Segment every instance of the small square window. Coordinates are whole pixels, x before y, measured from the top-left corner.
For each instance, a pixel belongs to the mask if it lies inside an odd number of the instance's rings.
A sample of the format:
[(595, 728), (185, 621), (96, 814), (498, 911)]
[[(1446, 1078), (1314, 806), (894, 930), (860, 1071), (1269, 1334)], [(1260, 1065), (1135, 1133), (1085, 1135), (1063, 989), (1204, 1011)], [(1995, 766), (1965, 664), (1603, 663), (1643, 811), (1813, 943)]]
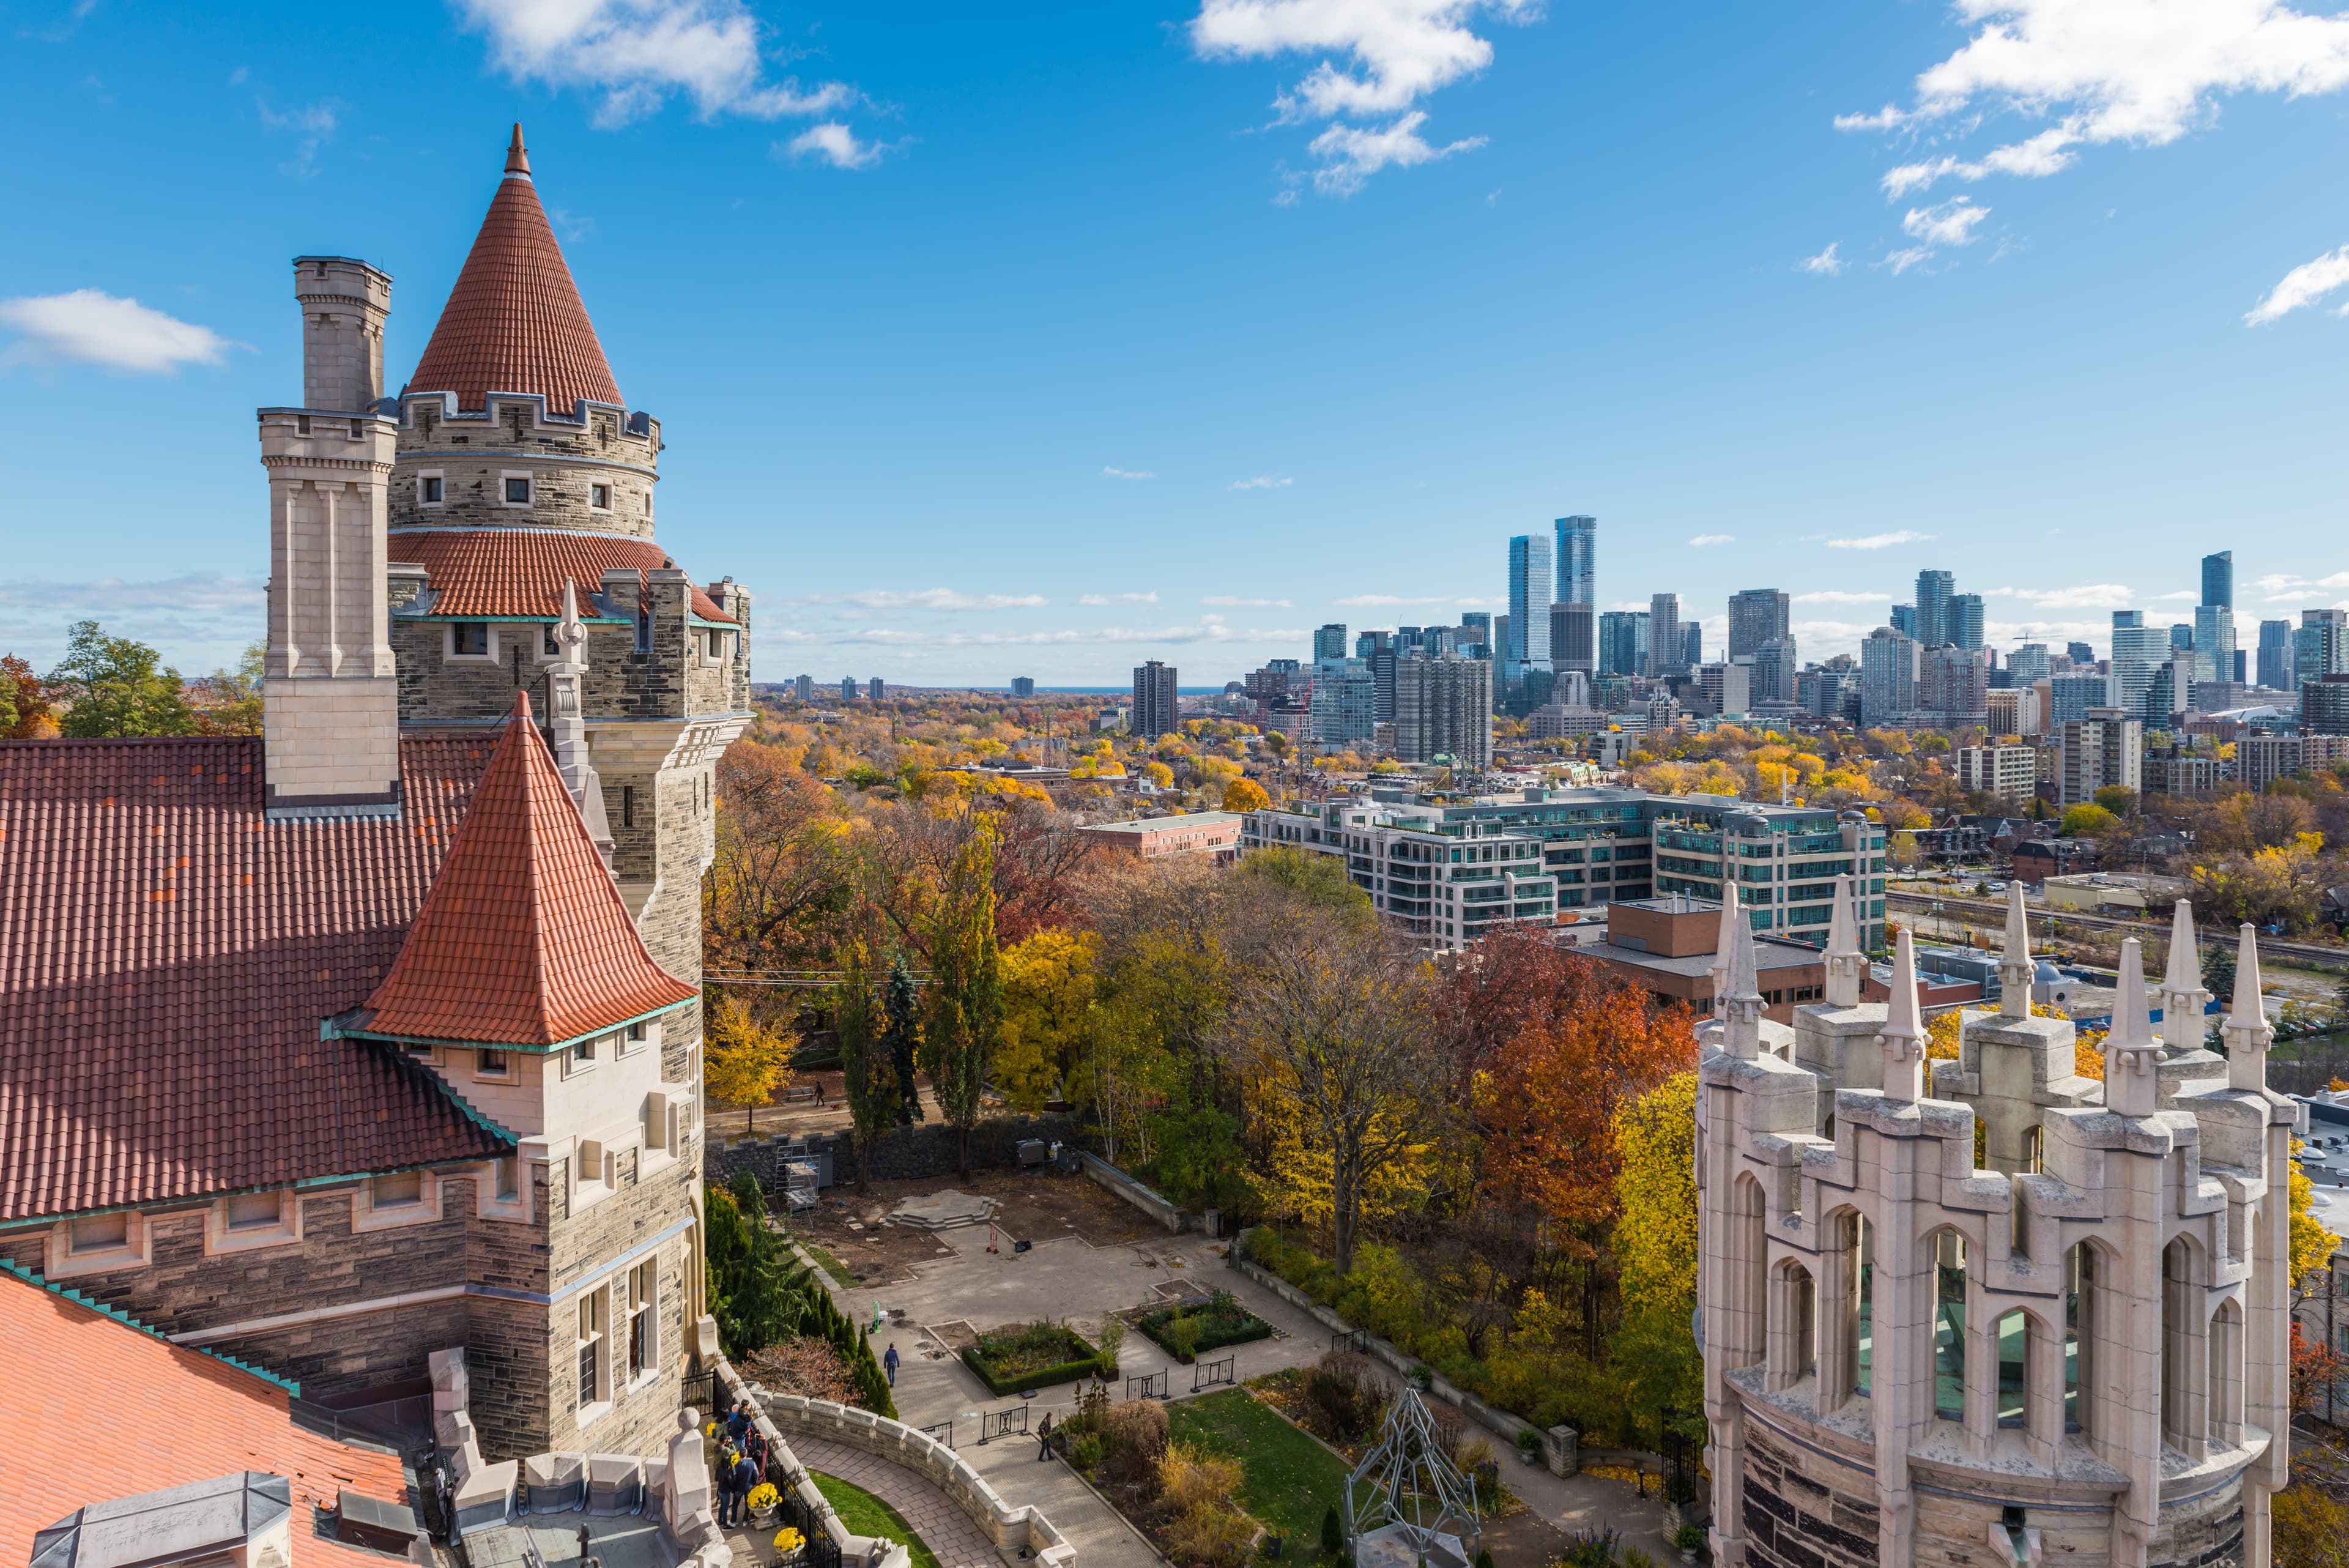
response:
[(510, 1070), (508, 1053), (503, 1051), (485, 1048), (479, 1051), (477, 1058), (477, 1070), (481, 1075), (495, 1076), (504, 1076)]
[(632, 1043), (639, 1043), (647, 1039), (647, 1028), (643, 1022), (628, 1024), (626, 1033), (628, 1040)]
[(590, 485), (590, 501), (592, 508), (597, 510), (609, 510), (611, 506), (611, 487), (607, 484), (597, 483)]
[(282, 1210), (280, 1196), (275, 1192), (237, 1194), (225, 1200), (226, 1227), (233, 1231), (274, 1228), (281, 1222)]
[(419, 1206), (424, 1202), (422, 1172), (406, 1172), (373, 1178), (371, 1187), (371, 1204), (377, 1210)]
[(439, 475), (427, 475), (420, 478), (419, 499), (422, 504), (431, 505), (440, 504), (444, 502), (443, 479)]
[(526, 505), (532, 501), (532, 482), (530, 478), (519, 476), (506, 476), (503, 481), (503, 494), (505, 503), (509, 504)]
[(72, 1221), (69, 1232), (70, 1251), (78, 1254), (127, 1247), (129, 1243), (129, 1216), (127, 1212), (90, 1217)]
[(488, 657), (490, 653), (490, 629), (487, 622), (458, 622), (451, 625), (451, 653), (459, 657)]
[(549, 659), (559, 659), (562, 655), (562, 649), (558, 639), (556, 627), (550, 625), (543, 628), (543, 658)]

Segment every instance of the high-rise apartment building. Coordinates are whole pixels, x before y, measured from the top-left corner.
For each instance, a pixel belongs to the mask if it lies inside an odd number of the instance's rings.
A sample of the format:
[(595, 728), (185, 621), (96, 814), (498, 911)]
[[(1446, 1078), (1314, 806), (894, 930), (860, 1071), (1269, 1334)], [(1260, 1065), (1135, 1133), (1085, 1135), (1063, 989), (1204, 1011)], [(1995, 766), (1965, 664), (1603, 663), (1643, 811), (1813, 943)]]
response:
[(2142, 713), (2159, 667), (2168, 661), (2172, 652), (2168, 633), (2162, 628), (2147, 626), (2142, 611), (2118, 610), (2112, 612), (2111, 674), (2116, 684), (2116, 705), (2133, 714)]
[(1551, 606), (1548, 650), (1552, 669), (1559, 674), (1576, 670), (1587, 675), (1597, 672), (1596, 613), (1594, 607), (1586, 602), (1562, 601)]
[(2091, 801), (2096, 790), (2113, 784), (2142, 791), (2142, 721), (2116, 708), (2092, 709), (2085, 718), (2065, 722), (2061, 732), (2061, 759), (2058, 774), (2060, 804), (2067, 805)]
[(1595, 607), (1595, 553), (1597, 519), (1587, 515), (1571, 515), (1556, 519), (1556, 583), (1555, 602)]
[(1920, 649), (1920, 686), (1918, 707), (1948, 715), (1953, 722), (1987, 719), (1987, 661), (1984, 653), (1946, 643), (1939, 648)]
[(2300, 728), (2303, 736), (2327, 735), (2333, 736), (2349, 735), (2349, 672), (2335, 672), (2302, 680)]
[(1010, 683), (1011, 695), (1016, 699), (1029, 699), (1034, 697), (1036, 687), (1033, 677), (1014, 677)]
[(2018, 646), (2008, 658), (2007, 666), (2017, 684), (2027, 685), (2050, 676), (2050, 651), (2044, 643), (2031, 642)]
[(1913, 639), (1918, 637), (1920, 625), (1918, 608), (1913, 605), (1895, 604), (1890, 608), (1888, 623), (1891, 629)]
[(1490, 766), (1492, 755), (1493, 665), (1488, 661), (1419, 655), (1400, 659), (1396, 665), (1395, 742), (1398, 761), (1430, 763), (1441, 756), (1449, 756), (1456, 772), (1481, 773)]
[(1985, 693), (1987, 729), (1992, 736), (2031, 736), (2043, 732), (2040, 688), (2036, 683), (1990, 691)]
[(2035, 793), (2038, 748), (2026, 745), (1993, 745), (1961, 748), (1956, 756), (1956, 774), (1960, 786), (1965, 790), (1991, 794), (2010, 805), (2025, 804)]
[(867, 691), (868, 699), (875, 703), (885, 700), (886, 688), (884, 678), (876, 676), (869, 679)]
[(841, 682), (841, 695), (843, 701), (853, 701), (858, 697), (858, 684), (854, 677), (843, 677)]
[(1324, 745), (1349, 746), (1372, 738), (1376, 709), (1374, 677), (1366, 660), (1338, 657), (1320, 660), (1316, 665), (1309, 702), (1312, 739)]
[(1860, 679), (1862, 723), (1871, 725), (1886, 722), (1893, 714), (1915, 709), (1920, 644), (1889, 627), (1877, 628), (1861, 645)]
[(1797, 642), (1790, 634), (1765, 641), (1754, 653), (1752, 659), (1753, 676), (1752, 699), (1754, 703), (1796, 701), (1799, 668)]
[(2256, 677), (2258, 685), (2273, 690), (2288, 690), (2295, 683), (2292, 628), (2288, 619), (2270, 619), (2260, 622)]
[(1686, 622), (1682, 625), (1682, 663), (1692, 670), (1703, 662), (1702, 626), (1695, 622)]
[(1497, 651), (1495, 639), (1494, 618), (1489, 612), (1471, 611), (1461, 614), (1455, 645), (1464, 649), (1470, 646), (1481, 647), (1485, 650), (1480, 657), (1490, 659), (1496, 657)]
[(1381, 647), (1370, 656), (1369, 662), (1373, 682), (1373, 717), (1378, 723), (1392, 723), (1395, 713), (1395, 671), (1398, 659), (1404, 656), (1396, 647)]
[(1313, 659), (1315, 663), (1330, 659), (1344, 659), (1349, 655), (1346, 644), (1348, 628), (1344, 623), (1328, 623), (1316, 629), (1313, 640)]
[(2064, 723), (2085, 718), (2090, 710), (2118, 706), (2116, 683), (2112, 677), (2084, 671), (2052, 676), (2049, 682), (2049, 708), (2044, 719), (2049, 733), (2057, 732)]
[(2349, 671), (2349, 612), (2335, 608), (2304, 609), (2301, 626), (2295, 633), (2293, 650), (2293, 680), (2302, 682), (2328, 674)]
[(1599, 674), (1605, 676), (1637, 676), (1646, 673), (1651, 620), (1647, 611), (1607, 611), (1599, 617), (1598, 645)]
[(796, 700), (803, 704), (812, 702), (814, 683), (812, 675), (802, 672), (793, 682)]
[(1942, 642), (1969, 651), (1982, 649), (1984, 641), (1982, 600), (1978, 594), (1951, 594), (1942, 604)]
[(1645, 673), (1651, 676), (1661, 676), (1682, 659), (1683, 646), (1679, 618), (1679, 601), (1676, 594), (1665, 593), (1651, 596), (1651, 608), (1648, 613), (1649, 639)]
[(2091, 645), (2084, 641), (2069, 641), (2065, 647), (2065, 655), (2073, 660), (2075, 666), (2094, 664), (2095, 657)]
[(1512, 537), (1508, 548), (1509, 628), (1502, 658), (1505, 679), (1519, 679), (1529, 665), (1547, 669), (1547, 640), (1554, 585), (1550, 539), (1538, 534)]
[(2201, 561), (2201, 593), (2199, 602), (2201, 606), (2230, 608), (2233, 607), (2233, 574), (2231, 550), (2206, 556)]
[(1952, 640), (1946, 623), (1947, 601), (1954, 592), (1954, 575), (1949, 571), (1929, 569), (1919, 572), (1916, 589), (1916, 640), (1922, 646), (1930, 649)]
[(1180, 729), (1177, 698), (1177, 669), (1154, 659), (1133, 669), (1130, 729), (1134, 737), (1154, 740)]
[(1723, 662), (1695, 666), (1699, 685), (1713, 713), (1728, 717), (1743, 716), (1751, 711), (1753, 666), (1747, 661)]
[(1727, 658), (1733, 659), (1756, 653), (1764, 643), (1786, 638), (1789, 627), (1789, 598), (1785, 593), (1773, 589), (1749, 589), (1733, 595), (1728, 603)]

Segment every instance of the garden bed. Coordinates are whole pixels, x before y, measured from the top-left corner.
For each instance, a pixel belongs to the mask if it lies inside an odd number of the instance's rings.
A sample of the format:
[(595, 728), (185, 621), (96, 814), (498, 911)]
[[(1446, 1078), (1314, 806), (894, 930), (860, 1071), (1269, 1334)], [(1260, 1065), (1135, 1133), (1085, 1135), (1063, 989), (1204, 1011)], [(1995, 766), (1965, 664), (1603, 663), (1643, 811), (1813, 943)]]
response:
[(1143, 1314), (1136, 1323), (1142, 1333), (1183, 1365), (1191, 1365), (1199, 1354), (1230, 1345), (1269, 1337), (1275, 1332), (1272, 1325), (1241, 1307), (1227, 1292), (1218, 1291), (1205, 1303), (1185, 1303)]
[(1324, 1511), (1340, 1502), (1349, 1470), (1345, 1461), (1312, 1436), (1289, 1423), (1246, 1389), (1236, 1388), (1173, 1403), (1168, 1407), (1171, 1438), (1239, 1461), (1247, 1480), (1238, 1502), (1273, 1532), (1284, 1535), (1299, 1550), (1283, 1555), (1307, 1556), (1318, 1549)]
[(1072, 1330), (1061, 1324), (1041, 1323), (1006, 1325), (980, 1334), (976, 1345), (962, 1352), (962, 1359), (991, 1393), (1000, 1397), (1052, 1385), (1080, 1380), (1093, 1374), (1101, 1362), (1100, 1352)]
[(811, 1470), (809, 1476), (851, 1535), (886, 1537), (907, 1547), (912, 1568), (943, 1568), (939, 1560), (893, 1506), (877, 1496), (844, 1480)]

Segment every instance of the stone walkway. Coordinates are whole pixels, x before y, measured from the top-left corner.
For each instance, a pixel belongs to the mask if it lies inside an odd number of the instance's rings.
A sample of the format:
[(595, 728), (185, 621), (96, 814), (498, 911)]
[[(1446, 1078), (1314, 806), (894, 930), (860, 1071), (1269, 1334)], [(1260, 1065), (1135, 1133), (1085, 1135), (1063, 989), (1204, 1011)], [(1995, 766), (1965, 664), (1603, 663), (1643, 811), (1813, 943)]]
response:
[[(785, 1442), (807, 1469), (859, 1486), (892, 1506), (945, 1568), (1000, 1568), (1000, 1558), (992, 1542), (947, 1494), (914, 1471), (859, 1449), (812, 1438), (786, 1434)], [(771, 1535), (732, 1529), (726, 1533), (740, 1563), (771, 1563), (775, 1559)]]

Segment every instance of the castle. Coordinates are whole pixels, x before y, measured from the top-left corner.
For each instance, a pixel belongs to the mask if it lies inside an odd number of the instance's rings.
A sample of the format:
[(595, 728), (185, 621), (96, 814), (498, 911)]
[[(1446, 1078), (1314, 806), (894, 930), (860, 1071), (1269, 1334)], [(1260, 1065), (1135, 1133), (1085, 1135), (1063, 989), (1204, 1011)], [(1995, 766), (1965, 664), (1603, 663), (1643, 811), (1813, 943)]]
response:
[(2074, 1024), (2029, 1012), (2033, 971), (2020, 887), (2011, 894), (1999, 1012), (1965, 1017), (1958, 1057), (1929, 1064), (1909, 935), (1900, 932), (1889, 1002), (1861, 1003), (1864, 966), (1843, 888), (1828, 947), (1826, 1001), (1797, 1009), (1792, 1027), (1764, 1022), (1754, 982), (1752, 935), (1733, 895), (1723, 911), (1718, 1022), (1707, 1028), (1699, 1095), (1700, 1310), (1716, 1560), (1731, 1568), (1934, 1564), (2266, 1565), (2271, 1495), (2288, 1480), (2289, 1154), (2300, 1107), (2264, 1086), (2268, 1044), (2253, 930), (2244, 926), (2223, 1055), (2206, 1050), (2190, 913), (2181, 903), (2155, 1035), (2138, 942), (2125, 942), (2104, 1082), (2075, 1075)]
[(704, 1308), (699, 1199), (699, 879), (714, 851), (714, 762), (748, 723), (749, 595), (730, 579), (698, 585), (653, 537), (661, 426), (625, 404), (540, 202), (518, 125), (486, 218), (406, 390), (385, 396), (383, 336), (392, 281), (360, 260), (305, 255), (293, 268), (304, 346), (301, 403), (257, 411), (271, 545), (263, 737), (0, 742), (0, 1262), (117, 1309), (160, 1334), (297, 1382), (305, 1399), (357, 1411), (424, 1395), (429, 1352), (463, 1346), (484, 1451), (663, 1452)]

